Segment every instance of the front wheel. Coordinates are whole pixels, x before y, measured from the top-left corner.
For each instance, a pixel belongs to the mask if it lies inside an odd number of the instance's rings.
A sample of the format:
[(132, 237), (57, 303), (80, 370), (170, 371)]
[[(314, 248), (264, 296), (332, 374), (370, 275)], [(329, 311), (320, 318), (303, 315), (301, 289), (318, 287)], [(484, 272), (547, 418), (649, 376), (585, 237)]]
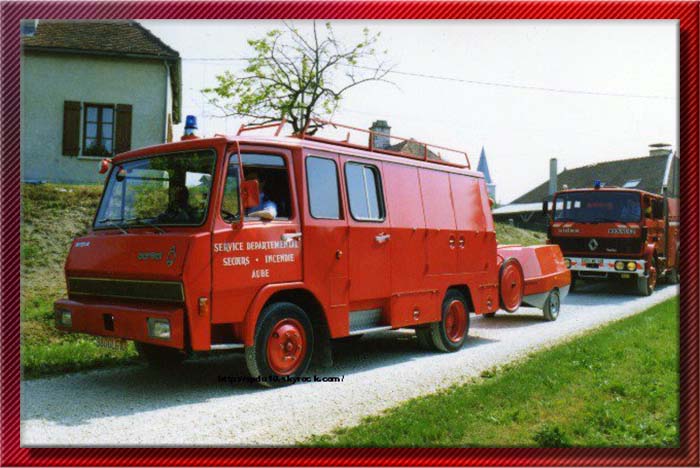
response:
[(652, 260), (649, 265), (649, 268), (647, 276), (641, 276), (637, 278), (637, 289), (638, 293), (642, 296), (650, 296), (654, 291), (656, 285), (657, 277), (656, 261)]
[(261, 313), (256, 329), (253, 346), (246, 347), (245, 352), (246, 361), (249, 372), (253, 378), (259, 379), (259, 383), (265, 386), (271, 387), (288, 385), (293, 383), (306, 372), (310, 364), (314, 343), (314, 338), (312, 324), (304, 311), (293, 303), (281, 302), (266, 306)]
[(545, 320), (549, 321), (553, 321), (557, 320), (560, 310), (560, 295), (558, 290), (554, 289), (549, 294), (545, 301), (543, 309), (543, 313)]

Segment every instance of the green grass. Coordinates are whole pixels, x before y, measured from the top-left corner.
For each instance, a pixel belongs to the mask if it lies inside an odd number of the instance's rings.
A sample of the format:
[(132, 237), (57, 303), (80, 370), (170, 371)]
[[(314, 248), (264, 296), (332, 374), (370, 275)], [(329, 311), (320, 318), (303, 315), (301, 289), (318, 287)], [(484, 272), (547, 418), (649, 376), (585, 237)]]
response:
[(53, 301), (66, 295), (63, 267), (72, 239), (87, 232), (98, 204), (102, 186), (46, 185), (26, 185), (22, 186), (21, 263), (21, 357), (24, 377), (28, 378), (109, 365), (131, 361), (136, 353), (131, 346), (125, 351), (112, 351), (97, 347), (94, 338), (84, 335), (62, 333), (55, 329), (53, 319)]
[[(87, 232), (92, 222), (100, 197), (102, 186), (94, 185), (85, 186), (52, 184), (36, 185), (24, 184), (22, 189), (21, 262), (21, 343), (23, 375), (27, 378), (129, 362), (135, 358), (135, 351), (131, 345), (126, 351), (105, 350), (97, 347), (93, 338), (86, 335), (69, 334), (57, 331), (53, 323), (53, 302), (66, 295), (63, 267), (72, 239)], [(539, 233), (533, 233), (506, 225), (497, 225), (497, 235), (500, 242), (528, 244), (544, 242), (544, 236)]]
[(496, 223), (496, 232), (497, 242), (500, 244), (512, 244), (529, 245), (544, 244), (546, 241), (546, 234), (541, 232), (522, 229), (512, 226), (507, 223)]
[(535, 353), (522, 362), (482, 373), (481, 378), (471, 383), (453, 387), (433, 395), (417, 398), (375, 417), (366, 418), (360, 425), (313, 438), (306, 444), (324, 446), (533, 446), (553, 447), (572, 446), (677, 447), (679, 443), (678, 419), (679, 415), (679, 332), (678, 299), (671, 299), (637, 315), (612, 324), (566, 343)]

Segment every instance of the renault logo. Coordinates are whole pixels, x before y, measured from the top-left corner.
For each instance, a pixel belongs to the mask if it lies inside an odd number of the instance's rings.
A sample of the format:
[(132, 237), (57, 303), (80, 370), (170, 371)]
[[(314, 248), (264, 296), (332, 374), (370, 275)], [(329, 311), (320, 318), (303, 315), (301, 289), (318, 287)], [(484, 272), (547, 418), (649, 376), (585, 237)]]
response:
[(598, 247), (599, 245), (598, 241), (594, 238), (589, 241), (588, 246), (591, 251), (595, 251)]

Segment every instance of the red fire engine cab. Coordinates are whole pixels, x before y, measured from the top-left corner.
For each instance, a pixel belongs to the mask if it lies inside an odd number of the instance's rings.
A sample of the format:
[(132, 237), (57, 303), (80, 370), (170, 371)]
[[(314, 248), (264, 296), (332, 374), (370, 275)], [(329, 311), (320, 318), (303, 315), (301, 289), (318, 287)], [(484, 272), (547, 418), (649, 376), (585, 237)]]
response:
[(559, 246), (564, 254), (566, 264), (572, 274), (572, 289), (577, 281), (619, 280), (632, 284), (640, 295), (647, 296), (653, 293), (658, 278), (663, 278), (669, 283), (676, 284), (679, 280), (679, 237), (678, 158), (676, 153), (670, 153), (668, 158), (660, 194), (629, 188), (602, 186), (601, 181), (595, 181), (593, 188), (565, 190), (554, 193), (550, 208), (548, 201), (543, 201), (543, 212), (549, 216), (548, 242)]
[(560, 303), (567, 293), (571, 276), (556, 245), (530, 247), (506, 246), (498, 248), (483, 174), (471, 170), (465, 152), (459, 164), (439, 155), (454, 150), (411, 141), (423, 153), (415, 154), (374, 147), (371, 132), (368, 146), (327, 139), (305, 133), (290, 137), (278, 137), (283, 121), (272, 136), (249, 135), (247, 131), (271, 126), (242, 127), (237, 136), (195, 139), (145, 148), (118, 155), (109, 162), (104, 192), (90, 233), (74, 240), (65, 267), (69, 297), (55, 302), (56, 326), (66, 331), (87, 333), (111, 340), (134, 340), (140, 354), (153, 364), (177, 363), (190, 352), (243, 349), (250, 374), (265, 385), (284, 385), (305, 373), (313, 355), (328, 363), (330, 340), (398, 328), (414, 328), (420, 345), (447, 353), (462, 348), (468, 333), (470, 314), (494, 314), (500, 308), (514, 312), (522, 302), (542, 308), (547, 319), (556, 320)]

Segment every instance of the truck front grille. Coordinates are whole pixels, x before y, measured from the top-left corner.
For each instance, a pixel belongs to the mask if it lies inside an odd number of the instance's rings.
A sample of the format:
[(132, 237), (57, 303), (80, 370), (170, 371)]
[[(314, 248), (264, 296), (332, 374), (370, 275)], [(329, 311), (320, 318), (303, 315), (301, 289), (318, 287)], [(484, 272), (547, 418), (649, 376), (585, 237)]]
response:
[(597, 246), (593, 251), (589, 247), (589, 243), (592, 238), (588, 237), (583, 238), (579, 237), (555, 237), (551, 241), (560, 246), (563, 253), (584, 252), (602, 256), (620, 254), (636, 254), (641, 253), (642, 247), (642, 238), (612, 238), (596, 237)]
[(101, 278), (90, 278), (70, 277), (68, 281), (68, 289), (69, 295), (95, 296), (128, 299), (150, 300), (157, 301), (180, 302), (184, 301), (184, 291), (181, 282), (128, 280)]

